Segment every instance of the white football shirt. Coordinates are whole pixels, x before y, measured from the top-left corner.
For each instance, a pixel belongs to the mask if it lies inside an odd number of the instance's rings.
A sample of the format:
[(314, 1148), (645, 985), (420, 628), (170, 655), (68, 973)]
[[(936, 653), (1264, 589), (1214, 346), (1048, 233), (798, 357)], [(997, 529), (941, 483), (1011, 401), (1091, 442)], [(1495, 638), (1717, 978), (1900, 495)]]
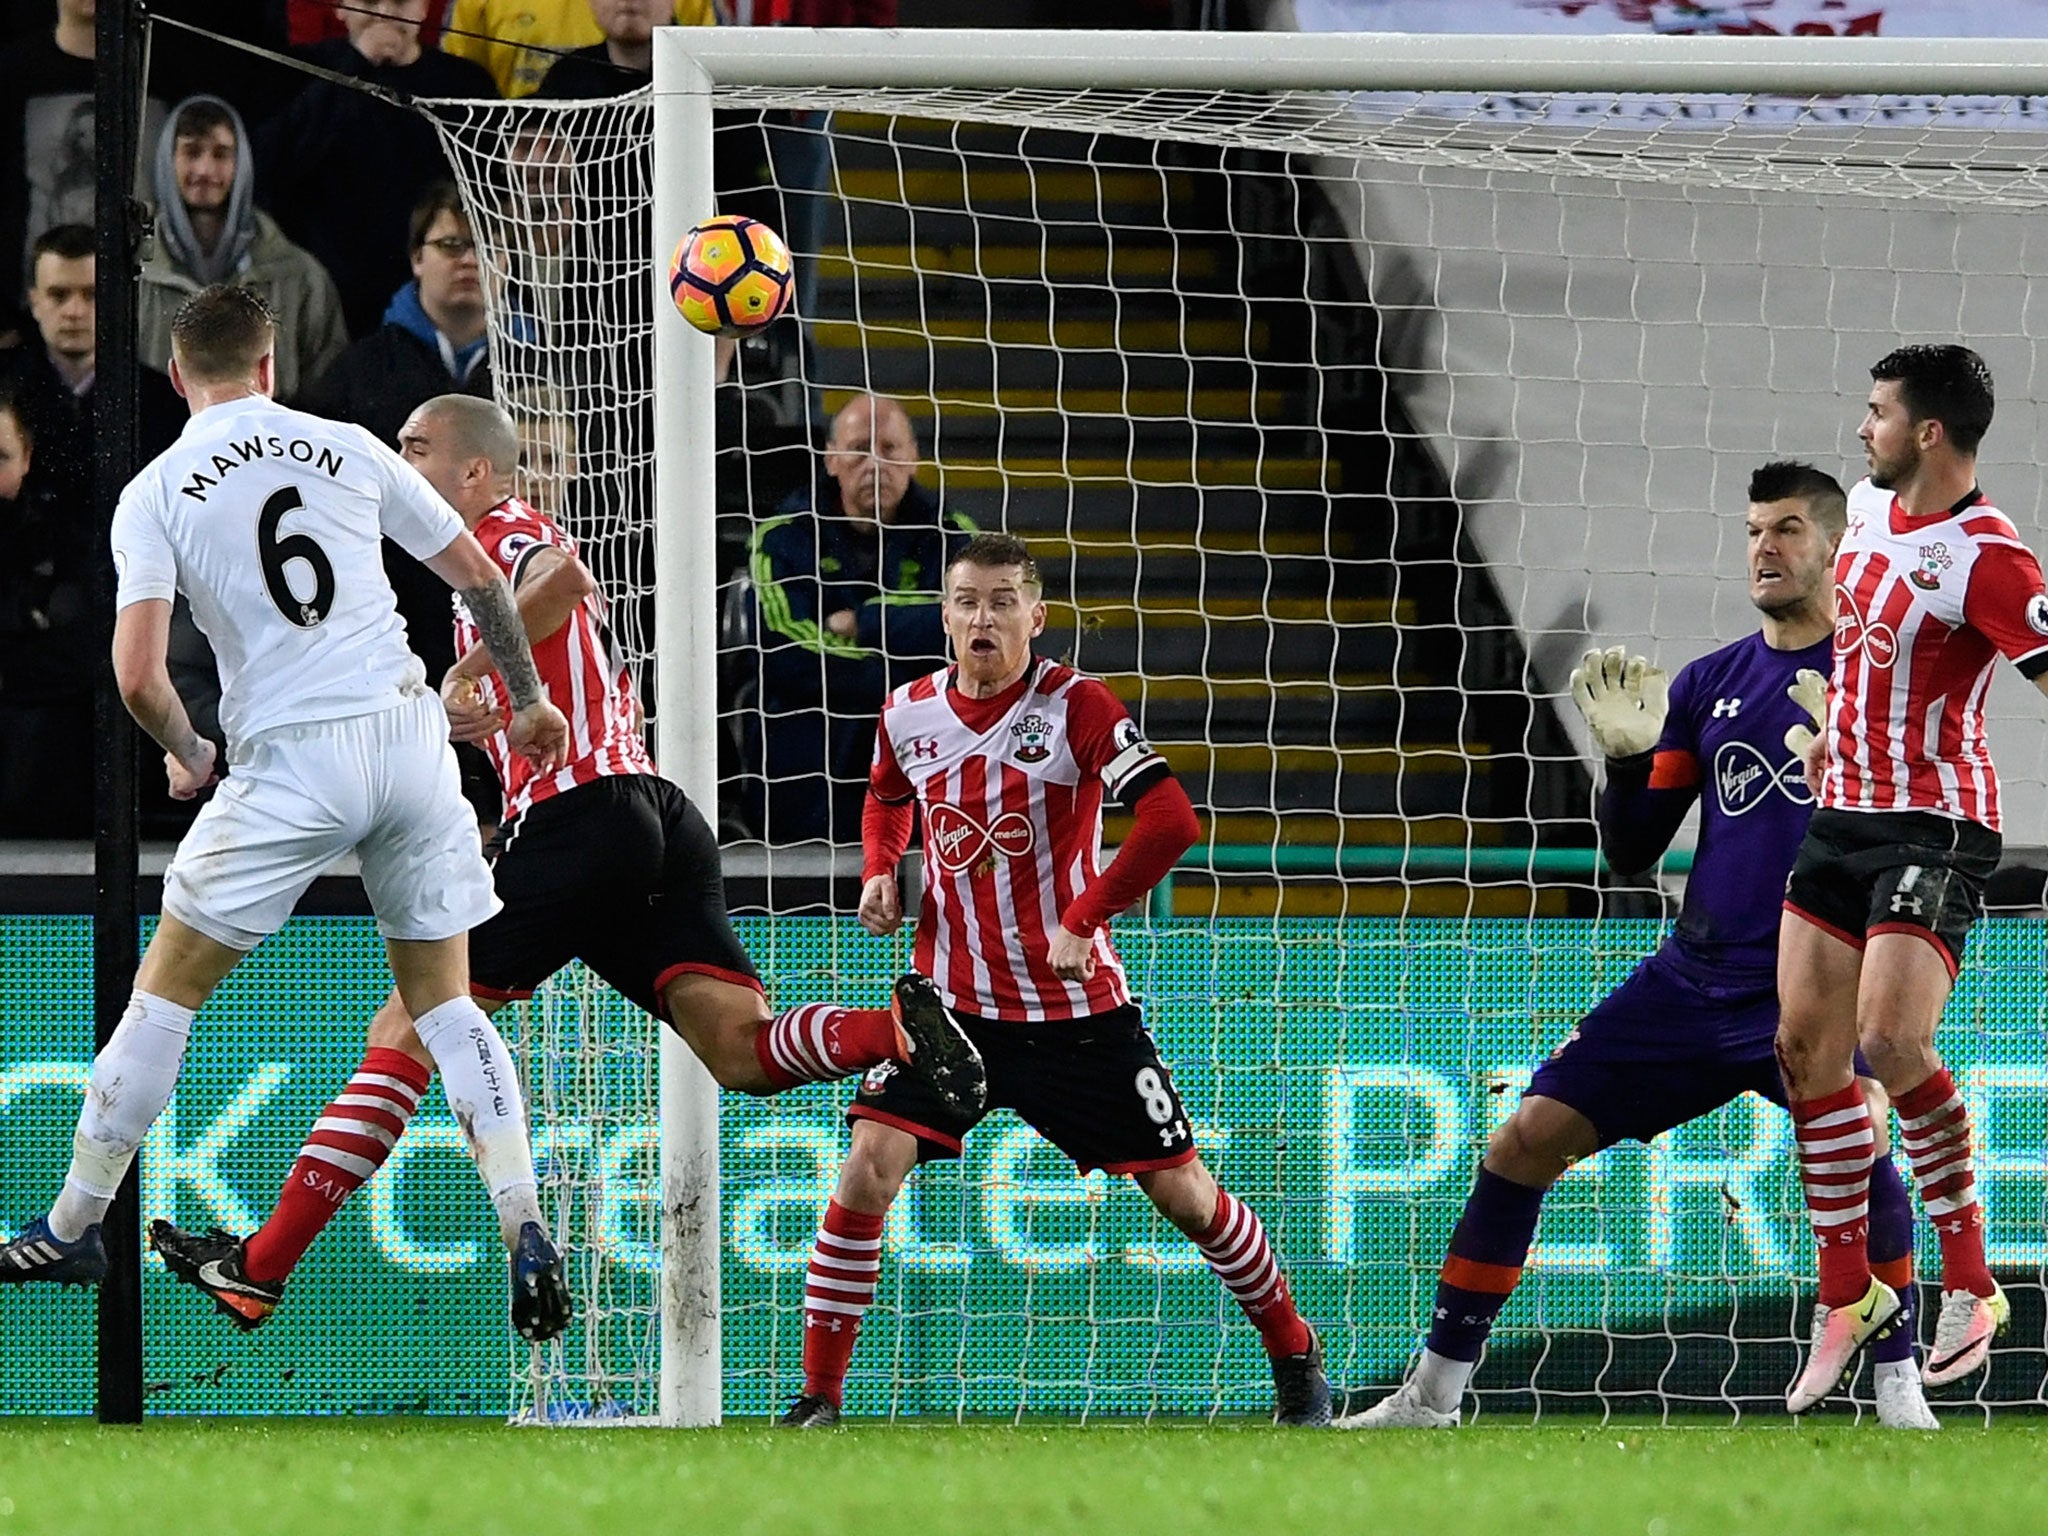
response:
[(462, 520), (417, 471), (361, 428), (318, 418), (258, 397), (215, 405), (194, 416), (174, 445), (145, 468), (122, 492), (110, 536), (118, 577), (117, 608), (183, 591), (217, 658), (222, 688), (220, 722), (231, 747), (257, 733), (286, 725), (351, 717), (391, 708), (425, 675), (411, 650), (382, 561), (380, 539), (387, 534), (416, 559), (437, 555), (463, 531)]

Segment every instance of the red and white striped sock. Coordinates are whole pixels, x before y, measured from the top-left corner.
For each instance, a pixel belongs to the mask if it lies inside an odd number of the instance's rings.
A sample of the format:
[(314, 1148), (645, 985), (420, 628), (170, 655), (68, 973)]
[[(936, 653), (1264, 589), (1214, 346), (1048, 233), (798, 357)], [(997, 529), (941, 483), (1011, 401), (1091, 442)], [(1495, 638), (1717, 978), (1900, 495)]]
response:
[(1219, 1186), (1216, 1210), (1210, 1226), (1195, 1240), (1205, 1259), (1257, 1329), (1269, 1354), (1276, 1358), (1305, 1352), (1311, 1346), (1312, 1332), (1294, 1304), (1284, 1274), (1280, 1270), (1258, 1214)]
[(813, 1249), (806, 1277), (803, 1345), (804, 1395), (824, 1398), (836, 1407), (842, 1405), (845, 1380), (864, 1313), (873, 1300), (878, 1283), (883, 1215), (850, 1211), (833, 1200), (828, 1203)]
[(1946, 1068), (1894, 1101), (1900, 1117), (1903, 1145), (1923, 1207), (1940, 1238), (1944, 1290), (1967, 1289), (1979, 1296), (1990, 1296), (1995, 1288), (1985, 1257), (1982, 1210), (1975, 1191), (1969, 1112)]
[(370, 1049), (342, 1094), (322, 1111), (291, 1169), (277, 1203), (265, 1224), (247, 1240), (244, 1263), (249, 1278), (266, 1283), (285, 1280), (308, 1248), (349, 1197), (377, 1171), (408, 1124), (430, 1082), (432, 1070), (399, 1050)]
[(757, 1031), (754, 1042), (757, 1059), (773, 1087), (778, 1091), (804, 1083), (837, 1080), (899, 1056), (899, 1035), (894, 1016), (889, 1009), (847, 1009), (834, 1004), (813, 1004), (780, 1013)]
[(1862, 1299), (1869, 1287), (1869, 1191), (1874, 1149), (1874, 1131), (1860, 1086), (1852, 1082), (1849, 1087), (1821, 1098), (1791, 1101), (1802, 1177), (1819, 1263), (1819, 1301), (1830, 1307), (1848, 1306)]

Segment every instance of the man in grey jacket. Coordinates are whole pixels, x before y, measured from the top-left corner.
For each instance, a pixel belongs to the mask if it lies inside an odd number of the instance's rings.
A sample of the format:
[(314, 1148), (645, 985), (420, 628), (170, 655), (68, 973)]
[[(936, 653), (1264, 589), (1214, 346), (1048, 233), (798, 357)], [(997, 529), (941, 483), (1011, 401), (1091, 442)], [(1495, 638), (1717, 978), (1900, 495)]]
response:
[(195, 95), (178, 104), (158, 141), (153, 173), (157, 212), (155, 249), (140, 276), (138, 344), (143, 362), (162, 370), (169, 362), (171, 317), (186, 298), (212, 283), (227, 283), (257, 292), (276, 318), (276, 397), (289, 401), (338, 356), (348, 342), (339, 295), (332, 279), (316, 258), (286, 237), (271, 217), (256, 208), (253, 196), (253, 158), (245, 128), (234, 109), (216, 96)]

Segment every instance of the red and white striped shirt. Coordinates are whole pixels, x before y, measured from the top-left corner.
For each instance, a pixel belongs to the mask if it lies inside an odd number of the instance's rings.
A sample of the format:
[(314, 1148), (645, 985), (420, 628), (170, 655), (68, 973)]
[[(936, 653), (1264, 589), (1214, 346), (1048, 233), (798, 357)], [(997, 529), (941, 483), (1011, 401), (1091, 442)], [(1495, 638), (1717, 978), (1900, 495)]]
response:
[(948, 1006), (975, 1016), (1022, 1022), (1072, 1019), (1105, 1012), (1131, 1000), (1106, 924), (1092, 934), (1096, 970), (1088, 982), (1065, 982), (1046, 960), (1050, 937), (1077, 896), (1098, 878), (1104, 795), (1122, 796), (1168, 771), (1112, 691), (1100, 681), (1039, 657), (1016, 685), (991, 700), (968, 700), (951, 688), (950, 667), (893, 691), (882, 707), (869, 788), (884, 803), (920, 802), (923, 820), (923, 892), (912, 965), (935, 982)]
[[(594, 590), (556, 632), (532, 646), (537, 672), (552, 702), (568, 717), (570, 748), (565, 765), (551, 774), (537, 774), (531, 761), (512, 751), (502, 730), (484, 743), (503, 788), (507, 824), (534, 804), (604, 775), (657, 773), (644, 739), (642, 717), (630, 670), (613, 658), (602, 595)], [(544, 547), (575, 557), (575, 542), (540, 513), (516, 498), (509, 498), (486, 515), (472, 532), (516, 590), (529, 560)], [(455, 600), (455, 641), (458, 657), (480, 642), (480, 634), (460, 597)], [(495, 670), (482, 681), (487, 702), (503, 705), (508, 695)]]
[(1892, 495), (1864, 480), (1850, 492), (1848, 526), (1837, 556), (1834, 679), (1830, 697), (1829, 748), (1820, 806), (1855, 811), (1924, 811), (2000, 829), (1998, 785), (1983, 731), (1983, 708), (1997, 657), (2002, 652), (2030, 679), (2048, 671), (2048, 599), (2040, 566), (2006, 516), (1976, 494), (1938, 517), (1909, 517)]

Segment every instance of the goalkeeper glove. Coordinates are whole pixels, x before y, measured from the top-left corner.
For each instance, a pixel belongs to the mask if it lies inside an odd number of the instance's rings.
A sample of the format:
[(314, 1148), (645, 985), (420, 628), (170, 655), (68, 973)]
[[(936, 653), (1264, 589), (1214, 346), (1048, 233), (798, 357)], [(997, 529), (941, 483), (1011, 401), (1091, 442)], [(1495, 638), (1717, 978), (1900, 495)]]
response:
[(1651, 750), (1660, 737), (1667, 712), (1668, 675), (1641, 656), (1629, 656), (1621, 645), (1602, 651), (1588, 651), (1571, 675), (1572, 694), (1596, 745), (1609, 758), (1633, 757)]
[(1784, 739), (1785, 745), (1802, 761), (1826, 722), (1826, 678), (1816, 670), (1803, 668), (1798, 671), (1794, 682), (1787, 690), (1788, 696), (1808, 713), (1811, 723), (1797, 722), (1786, 731)]

